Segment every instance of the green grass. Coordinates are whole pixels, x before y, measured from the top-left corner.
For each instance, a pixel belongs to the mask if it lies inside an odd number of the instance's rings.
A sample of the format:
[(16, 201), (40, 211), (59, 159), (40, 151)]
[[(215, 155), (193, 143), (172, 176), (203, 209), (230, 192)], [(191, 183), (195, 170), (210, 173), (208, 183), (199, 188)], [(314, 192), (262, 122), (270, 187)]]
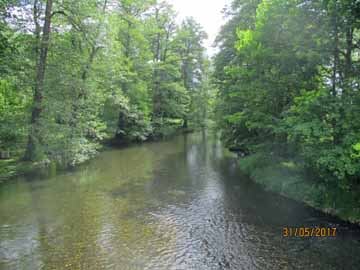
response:
[(283, 158), (278, 155), (261, 152), (242, 158), (239, 162), (240, 169), (248, 174), (253, 180), (261, 185), (267, 190), (278, 193), (286, 197), (305, 203), (310, 206), (332, 215), (336, 216), (344, 220), (360, 224), (360, 191), (352, 190), (342, 190), (336, 187), (327, 186), (315, 178), (309, 177), (304, 168), (296, 161)]

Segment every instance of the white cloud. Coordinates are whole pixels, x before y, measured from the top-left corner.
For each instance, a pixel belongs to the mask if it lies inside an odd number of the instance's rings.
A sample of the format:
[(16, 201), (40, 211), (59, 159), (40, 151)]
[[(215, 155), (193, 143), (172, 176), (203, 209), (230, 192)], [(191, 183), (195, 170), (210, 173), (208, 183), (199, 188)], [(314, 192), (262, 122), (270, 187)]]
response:
[(221, 12), (227, 3), (228, 5), (231, 0), (168, 0), (169, 3), (173, 4), (175, 9), (178, 13), (178, 20), (182, 21), (185, 17), (190, 16), (194, 17), (197, 22), (201, 24), (204, 29), (207, 33), (209, 37), (205, 44), (208, 49), (209, 56), (215, 54), (215, 50), (212, 46), (221, 26), (224, 24), (223, 16)]

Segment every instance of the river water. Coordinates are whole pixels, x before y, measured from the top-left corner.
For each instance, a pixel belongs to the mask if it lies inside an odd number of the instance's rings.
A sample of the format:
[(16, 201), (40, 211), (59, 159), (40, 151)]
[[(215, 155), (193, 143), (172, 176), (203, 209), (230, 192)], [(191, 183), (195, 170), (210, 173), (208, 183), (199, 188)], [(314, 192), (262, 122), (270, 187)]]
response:
[[(236, 157), (225, 150), (219, 141), (204, 133), (176, 137), (170, 140), (103, 152), (98, 158), (76, 170), (44, 179), (16, 179), (0, 186), (0, 269), (35, 269), (112, 269), (119, 270), (134, 269), (175, 270), (238, 269), (360, 269), (360, 244), (357, 230), (302, 205), (265, 191), (238, 170)], [(316, 226), (337, 227), (340, 233), (337, 237), (313, 238), (282, 238), (283, 226)]]

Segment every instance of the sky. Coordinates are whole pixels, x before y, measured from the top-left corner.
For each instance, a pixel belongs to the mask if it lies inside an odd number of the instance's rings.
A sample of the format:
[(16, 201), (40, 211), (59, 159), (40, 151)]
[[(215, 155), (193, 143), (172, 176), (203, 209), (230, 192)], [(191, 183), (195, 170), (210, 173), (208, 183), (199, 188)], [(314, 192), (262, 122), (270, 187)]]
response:
[(197, 22), (201, 24), (203, 28), (207, 33), (209, 37), (204, 45), (208, 48), (208, 53), (211, 57), (216, 51), (216, 49), (212, 47), (215, 39), (221, 27), (224, 23), (223, 16), (221, 12), (227, 3), (228, 5), (231, 0), (168, 0), (169, 3), (173, 4), (174, 8), (178, 14), (178, 21), (181, 22), (185, 17), (190, 16), (194, 17)]

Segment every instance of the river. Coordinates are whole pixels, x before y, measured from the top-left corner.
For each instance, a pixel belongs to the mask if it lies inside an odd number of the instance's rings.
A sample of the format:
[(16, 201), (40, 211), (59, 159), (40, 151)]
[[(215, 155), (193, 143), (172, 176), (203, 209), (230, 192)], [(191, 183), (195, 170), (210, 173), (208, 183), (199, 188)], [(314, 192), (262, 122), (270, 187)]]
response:
[[(0, 270), (17, 269), (33, 270), (44, 269), (112, 269), (119, 270), (134, 269), (175, 270), (238, 269), (360, 269), (360, 246), (358, 230), (305, 206), (264, 190), (239, 171), (236, 157), (223, 148), (220, 141), (205, 133), (189, 134), (164, 141), (132, 146), (128, 148), (104, 151), (97, 158), (75, 170), (43, 179), (32, 177), (15, 179), (0, 186)], [(298, 227), (303, 226), (338, 227), (338, 237), (306, 238), (284, 238), (281, 231), (284, 226)]]

